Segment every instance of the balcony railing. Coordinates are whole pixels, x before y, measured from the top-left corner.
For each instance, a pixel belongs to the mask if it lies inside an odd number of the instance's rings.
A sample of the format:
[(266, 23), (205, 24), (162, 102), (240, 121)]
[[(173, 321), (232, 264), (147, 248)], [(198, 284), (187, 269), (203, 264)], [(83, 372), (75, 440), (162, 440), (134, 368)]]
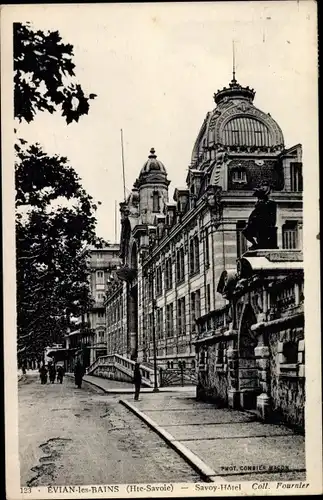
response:
[(304, 298), (303, 293), (303, 284), (294, 284), (285, 286), (271, 294), (270, 300), (272, 305), (270, 311), (272, 317), (276, 318), (283, 314), (284, 316), (289, 314), (299, 308), (302, 309), (303, 305)]

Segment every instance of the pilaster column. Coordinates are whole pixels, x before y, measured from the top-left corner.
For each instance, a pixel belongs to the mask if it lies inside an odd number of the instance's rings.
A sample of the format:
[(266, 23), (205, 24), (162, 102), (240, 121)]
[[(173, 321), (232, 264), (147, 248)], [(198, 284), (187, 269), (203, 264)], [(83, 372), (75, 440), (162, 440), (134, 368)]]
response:
[(271, 413), (271, 397), (269, 396), (270, 392), (270, 364), (269, 355), (270, 357), (269, 347), (262, 344), (257, 346), (254, 350), (255, 354), (258, 371), (259, 382), (262, 393), (257, 397), (257, 409), (260, 413), (262, 419), (267, 421)]
[(303, 224), (302, 222), (298, 222), (298, 249), (302, 250), (303, 248)]
[(239, 354), (238, 349), (231, 347), (230, 346), (227, 350), (228, 369), (229, 379), (228, 401), (228, 405), (230, 408), (237, 409), (240, 407), (240, 402), (239, 379)]

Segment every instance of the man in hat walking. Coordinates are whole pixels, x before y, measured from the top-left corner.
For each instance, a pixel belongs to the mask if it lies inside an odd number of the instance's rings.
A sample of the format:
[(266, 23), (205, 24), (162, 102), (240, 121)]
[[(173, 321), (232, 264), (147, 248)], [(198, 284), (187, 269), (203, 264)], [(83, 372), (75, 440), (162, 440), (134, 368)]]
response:
[(133, 382), (135, 386), (135, 391), (134, 400), (138, 401), (139, 400), (139, 396), (141, 385), (142, 378), (141, 376), (140, 367), (140, 363), (137, 361), (135, 364), (134, 373)]

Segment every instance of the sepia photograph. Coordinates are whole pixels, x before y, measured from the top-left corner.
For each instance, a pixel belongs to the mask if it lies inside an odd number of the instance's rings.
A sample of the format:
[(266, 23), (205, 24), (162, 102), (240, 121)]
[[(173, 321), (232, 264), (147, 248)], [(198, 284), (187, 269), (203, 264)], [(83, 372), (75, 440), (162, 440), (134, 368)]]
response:
[(311, 0), (271, 2), (140, 3), (3, 5), (1, 12), (2, 154), (4, 289), (4, 330), (6, 421), (6, 489), (8, 499), (225, 496), (302, 495), (322, 493), (322, 456), (319, 273), (319, 221), (317, 4)]

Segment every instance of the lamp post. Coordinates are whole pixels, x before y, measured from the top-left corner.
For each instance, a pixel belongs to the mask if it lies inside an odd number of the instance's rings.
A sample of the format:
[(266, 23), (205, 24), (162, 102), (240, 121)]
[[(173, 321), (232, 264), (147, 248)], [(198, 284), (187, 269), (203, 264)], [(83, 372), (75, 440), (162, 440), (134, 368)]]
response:
[(157, 307), (156, 305), (156, 301), (154, 291), (154, 285), (153, 276), (151, 273), (152, 300), (152, 324), (153, 342), (153, 346), (154, 368), (154, 387), (153, 392), (159, 392), (159, 390), (157, 382), (157, 357), (156, 338), (155, 317), (155, 311)]

